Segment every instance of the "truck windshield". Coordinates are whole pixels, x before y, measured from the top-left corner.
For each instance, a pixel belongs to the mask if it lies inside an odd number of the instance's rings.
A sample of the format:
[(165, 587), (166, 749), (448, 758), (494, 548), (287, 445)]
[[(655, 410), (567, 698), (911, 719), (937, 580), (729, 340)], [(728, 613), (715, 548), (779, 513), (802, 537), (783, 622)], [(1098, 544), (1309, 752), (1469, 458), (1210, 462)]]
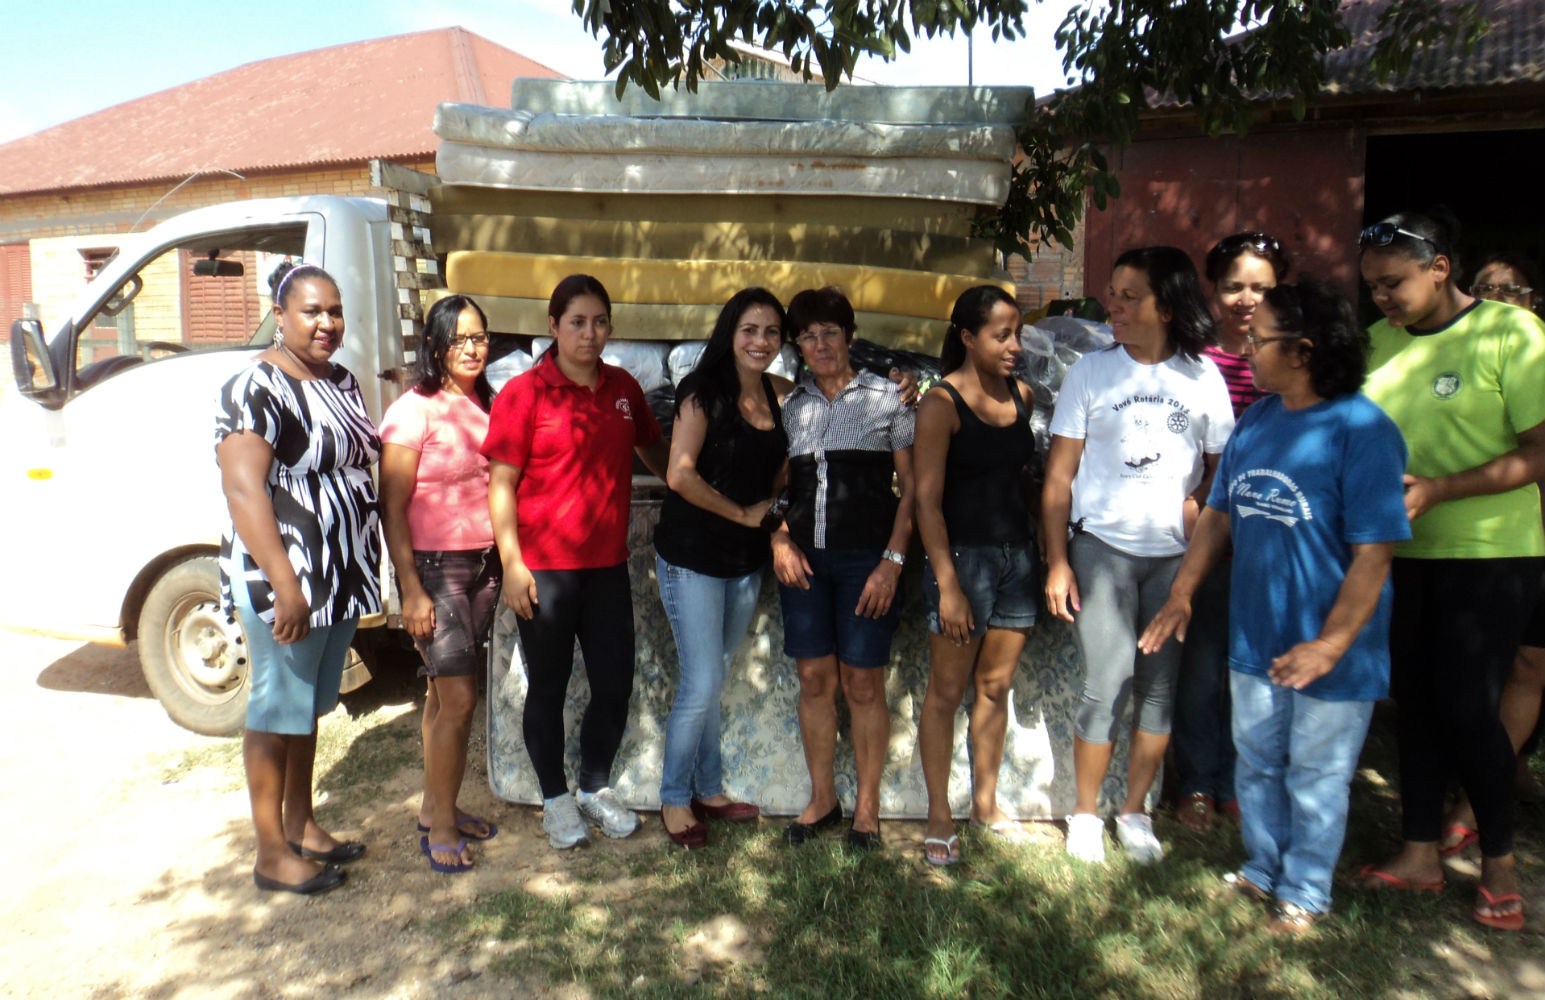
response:
[[(79, 330), (76, 345), (77, 389), (84, 389), (130, 367), (180, 353), (266, 344), (273, 334), (269, 276), (285, 258), (299, 259), (304, 249), (306, 224), (290, 223), (278, 226), (205, 235), (162, 251), (123, 281)], [(82, 251), (89, 272), (95, 255), (105, 264), (113, 248)]]

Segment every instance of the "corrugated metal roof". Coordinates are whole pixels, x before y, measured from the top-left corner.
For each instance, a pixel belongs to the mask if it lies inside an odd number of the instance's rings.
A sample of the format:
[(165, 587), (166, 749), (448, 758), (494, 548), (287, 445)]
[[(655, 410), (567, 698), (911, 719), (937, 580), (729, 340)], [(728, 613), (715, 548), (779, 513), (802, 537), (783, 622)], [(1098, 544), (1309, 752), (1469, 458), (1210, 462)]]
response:
[(354, 43), (255, 62), (87, 115), (0, 146), (0, 195), (182, 178), (200, 171), (225, 170), (244, 172), (361, 161), (374, 156), (431, 156), (439, 143), (431, 128), (436, 105), (445, 100), (505, 104), (515, 77), (561, 77), (555, 70), (458, 27)]
[(1325, 94), (1341, 96), (1385, 92), (1497, 86), (1545, 82), (1545, 3), (1540, 0), (1478, 0), (1479, 8), (1492, 26), (1467, 56), (1457, 43), (1425, 47), (1417, 52), (1408, 71), (1378, 83), (1368, 67), (1377, 37), (1378, 18), (1393, 0), (1348, 0), (1341, 9), (1342, 20), (1353, 37), (1349, 48), (1327, 55)]

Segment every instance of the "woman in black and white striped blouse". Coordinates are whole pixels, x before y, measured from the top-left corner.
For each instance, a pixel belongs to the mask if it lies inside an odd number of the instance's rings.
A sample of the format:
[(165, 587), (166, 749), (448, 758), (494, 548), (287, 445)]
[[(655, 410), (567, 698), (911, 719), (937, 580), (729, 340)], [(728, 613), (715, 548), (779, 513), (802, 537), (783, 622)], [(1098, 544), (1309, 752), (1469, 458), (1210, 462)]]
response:
[(380, 442), (353, 375), (330, 361), (345, 332), (338, 284), (320, 267), (301, 265), (279, 274), (274, 293), (275, 343), (222, 387), (216, 419), (217, 457), (232, 521), (221, 548), (222, 601), (229, 613), (239, 615), (250, 647), (252, 687), (247, 716), (244, 757), (258, 843), (254, 880), (259, 889), (310, 894), (338, 886), (345, 876), (340, 864), (362, 855), (364, 844), (339, 841), (317, 825), (312, 813), (311, 782), (316, 743), (316, 719), (336, 706), (343, 666), (359, 617), (380, 611), (377, 501), (369, 469), (379, 458)]

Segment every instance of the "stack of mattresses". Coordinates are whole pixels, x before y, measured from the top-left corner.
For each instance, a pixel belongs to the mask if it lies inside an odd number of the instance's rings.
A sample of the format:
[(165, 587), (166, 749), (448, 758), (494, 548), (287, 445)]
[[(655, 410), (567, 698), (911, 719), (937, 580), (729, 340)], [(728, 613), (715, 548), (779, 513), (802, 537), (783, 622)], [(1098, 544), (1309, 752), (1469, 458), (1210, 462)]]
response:
[(496, 332), (541, 336), (547, 329), (547, 298), (559, 278), (579, 271), (597, 276), (613, 296), (615, 337), (654, 340), (705, 338), (722, 303), (743, 286), (761, 284), (786, 299), (800, 289), (830, 284), (843, 288), (858, 313), (859, 336), (889, 346), (936, 353), (954, 297), (975, 283), (1003, 281), (990, 241), (971, 236), (977, 218), (996, 211), (1007, 195), (1014, 141), (1012, 123), (1021, 116), (1028, 90), (980, 88), (842, 88), (830, 94), (818, 86), (749, 82), (704, 84), (697, 94), (675, 93), (658, 102), (636, 93), (617, 99), (613, 84), (518, 79), (509, 110), (443, 103), (435, 116), (441, 186), (433, 193), (432, 240), (445, 255), (448, 290), (476, 296)]

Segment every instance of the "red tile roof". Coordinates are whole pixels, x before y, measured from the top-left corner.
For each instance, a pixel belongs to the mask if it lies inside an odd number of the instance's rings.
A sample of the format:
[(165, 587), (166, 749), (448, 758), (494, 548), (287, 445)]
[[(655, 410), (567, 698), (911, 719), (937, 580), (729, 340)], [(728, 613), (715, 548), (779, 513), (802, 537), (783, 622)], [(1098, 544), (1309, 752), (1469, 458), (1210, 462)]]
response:
[(514, 77), (561, 77), (561, 73), (458, 27), (364, 41), (255, 62), (100, 111), (0, 146), (0, 195), (183, 178), (196, 172), (223, 169), (238, 172), (361, 161), (373, 157), (431, 156), (439, 143), (431, 128), (436, 104), (448, 100), (506, 106)]

